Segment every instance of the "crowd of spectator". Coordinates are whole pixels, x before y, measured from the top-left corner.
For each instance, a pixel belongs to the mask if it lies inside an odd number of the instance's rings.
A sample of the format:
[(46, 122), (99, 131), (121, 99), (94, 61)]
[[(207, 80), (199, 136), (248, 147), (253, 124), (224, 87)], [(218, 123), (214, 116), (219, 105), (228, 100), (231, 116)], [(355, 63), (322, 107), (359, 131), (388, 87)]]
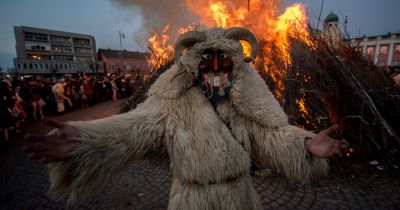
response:
[(116, 99), (130, 96), (142, 83), (142, 79), (135, 75), (123, 76), (110, 75), (104, 76), (76, 76), (61, 78), (44, 78), (39, 76), (33, 77), (7, 77), (1, 80), (0, 91), (0, 123), (1, 135), (0, 139), (7, 142), (10, 137), (10, 131), (17, 133), (21, 132), (20, 128), (21, 124), (33, 122), (42, 119), (46, 116), (55, 115), (60, 115), (66, 112), (72, 112), (80, 109), (84, 109), (97, 103), (109, 100), (118, 100)]

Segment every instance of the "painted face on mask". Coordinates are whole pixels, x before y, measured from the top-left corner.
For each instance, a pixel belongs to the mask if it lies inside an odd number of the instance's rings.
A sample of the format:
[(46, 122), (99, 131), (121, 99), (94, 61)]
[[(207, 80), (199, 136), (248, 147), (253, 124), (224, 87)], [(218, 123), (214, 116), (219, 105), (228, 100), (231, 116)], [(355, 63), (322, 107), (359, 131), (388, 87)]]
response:
[(199, 70), (199, 74), (197, 78), (200, 89), (203, 90), (205, 96), (214, 102), (218, 102), (228, 95), (232, 84), (232, 80), (233, 62), (223, 50), (211, 48), (203, 51), (201, 55), (201, 60), (198, 66)]

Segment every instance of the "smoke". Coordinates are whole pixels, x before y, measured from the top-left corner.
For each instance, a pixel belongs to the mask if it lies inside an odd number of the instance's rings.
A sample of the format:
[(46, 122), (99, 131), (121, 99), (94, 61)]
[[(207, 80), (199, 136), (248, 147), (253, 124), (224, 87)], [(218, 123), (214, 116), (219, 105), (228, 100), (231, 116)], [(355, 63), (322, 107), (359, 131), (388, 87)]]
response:
[(136, 34), (141, 43), (146, 43), (153, 34), (164, 35), (169, 38), (166, 42), (173, 43), (180, 34), (188, 30), (202, 29), (216, 26), (223, 27), (231, 27), (238, 26), (245, 27), (256, 33), (256, 36), (266, 36), (263, 34), (273, 33), (272, 29), (276, 27), (277, 14), (282, 4), (283, 0), (253, 0), (249, 1), (237, 0), (109, 0), (116, 6), (122, 9), (139, 8), (143, 23), (143, 29)]
[(143, 25), (145, 30), (147, 31), (151, 30), (158, 31), (162, 30), (168, 23), (171, 28), (175, 29), (180, 27), (185, 26), (193, 22), (195, 18), (188, 8), (185, 0), (121, 0), (111, 0), (111, 2), (123, 8), (135, 6), (140, 8), (140, 11), (143, 18)]

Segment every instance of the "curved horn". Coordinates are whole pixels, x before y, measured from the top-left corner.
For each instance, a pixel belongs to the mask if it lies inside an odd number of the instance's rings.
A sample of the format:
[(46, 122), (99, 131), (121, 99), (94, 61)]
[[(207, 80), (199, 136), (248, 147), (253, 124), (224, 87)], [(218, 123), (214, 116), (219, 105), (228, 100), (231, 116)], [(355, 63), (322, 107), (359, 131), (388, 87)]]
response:
[(180, 64), (179, 59), (181, 55), (182, 50), (186, 49), (186, 48), (190, 47), (199, 42), (202, 42), (206, 40), (206, 36), (204, 32), (196, 31), (190, 31), (181, 35), (176, 42), (174, 49), (175, 59), (176, 64), (179, 66)]
[(255, 57), (256, 57), (258, 45), (257, 44), (257, 40), (253, 33), (250, 31), (244, 28), (240, 27), (232, 27), (234, 28), (227, 29), (224, 34), (224, 37), (229, 38), (227, 39), (243, 40), (247, 41), (250, 44), (252, 52), (250, 57), (247, 57), (243, 60), (248, 63), (254, 61)]

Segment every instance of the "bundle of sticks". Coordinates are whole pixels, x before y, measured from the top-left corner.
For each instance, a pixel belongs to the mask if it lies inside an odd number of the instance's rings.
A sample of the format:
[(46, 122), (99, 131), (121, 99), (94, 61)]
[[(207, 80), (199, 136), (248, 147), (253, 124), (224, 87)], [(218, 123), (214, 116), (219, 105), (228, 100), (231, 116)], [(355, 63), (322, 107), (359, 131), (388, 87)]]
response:
[[(344, 138), (349, 141), (351, 146), (347, 156), (365, 160), (378, 159), (389, 165), (395, 165), (400, 166), (400, 141), (399, 137), (400, 129), (400, 88), (385, 70), (374, 65), (372, 61), (360, 51), (356, 43), (352, 45), (349, 39), (341, 39), (334, 42), (316, 33), (312, 34), (311, 42), (305, 43), (295, 38), (291, 38), (290, 53), (291, 60), (289, 65), (284, 61), (277, 59), (270, 59), (268, 65), (258, 65), (260, 73), (272, 90), (276, 90), (276, 80), (268, 76), (272, 74), (280, 75), (274, 72), (285, 70), (283, 79), (284, 91), (278, 99), (289, 117), (290, 123), (317, 132), (334, 124), (340, 124), (341, 132), (335, 135), (335, 138)], [(274, 49), (273, 43), (271, 48)]]
[[(363, 160), (378, 159), (387, 164), (400, 166), (400, 141), (399, 137), (400, 129), (400, 87), (396, 85), (392, 78), (382, 69), (373, 64), (369, 59), (346, 39), (342, 39), (334, 43), (317, 33), (312, 33), (310, 28), (310, 42), (306, 43), (293, 37), (289, 43), (290, 63), (275, 44), (261, 41), (259, 55), (254, 65), (258, 72), (275, 95), (289, 117), (290, 123), (317, 132), (334, 124), (339, 124), (341, 132), (336, 134), (334, 138), (345, 138), (350, 144), (350, 149), (346, 156), (352, 158), (359, 158)], [(145, 100), (147, 90), (161, 74), (174, 63), (172, 55), (171, 59), (152, 71), (152, 75), (133, 95), (121, 109), (124, 112), (134, 109), (137, 105)]]

